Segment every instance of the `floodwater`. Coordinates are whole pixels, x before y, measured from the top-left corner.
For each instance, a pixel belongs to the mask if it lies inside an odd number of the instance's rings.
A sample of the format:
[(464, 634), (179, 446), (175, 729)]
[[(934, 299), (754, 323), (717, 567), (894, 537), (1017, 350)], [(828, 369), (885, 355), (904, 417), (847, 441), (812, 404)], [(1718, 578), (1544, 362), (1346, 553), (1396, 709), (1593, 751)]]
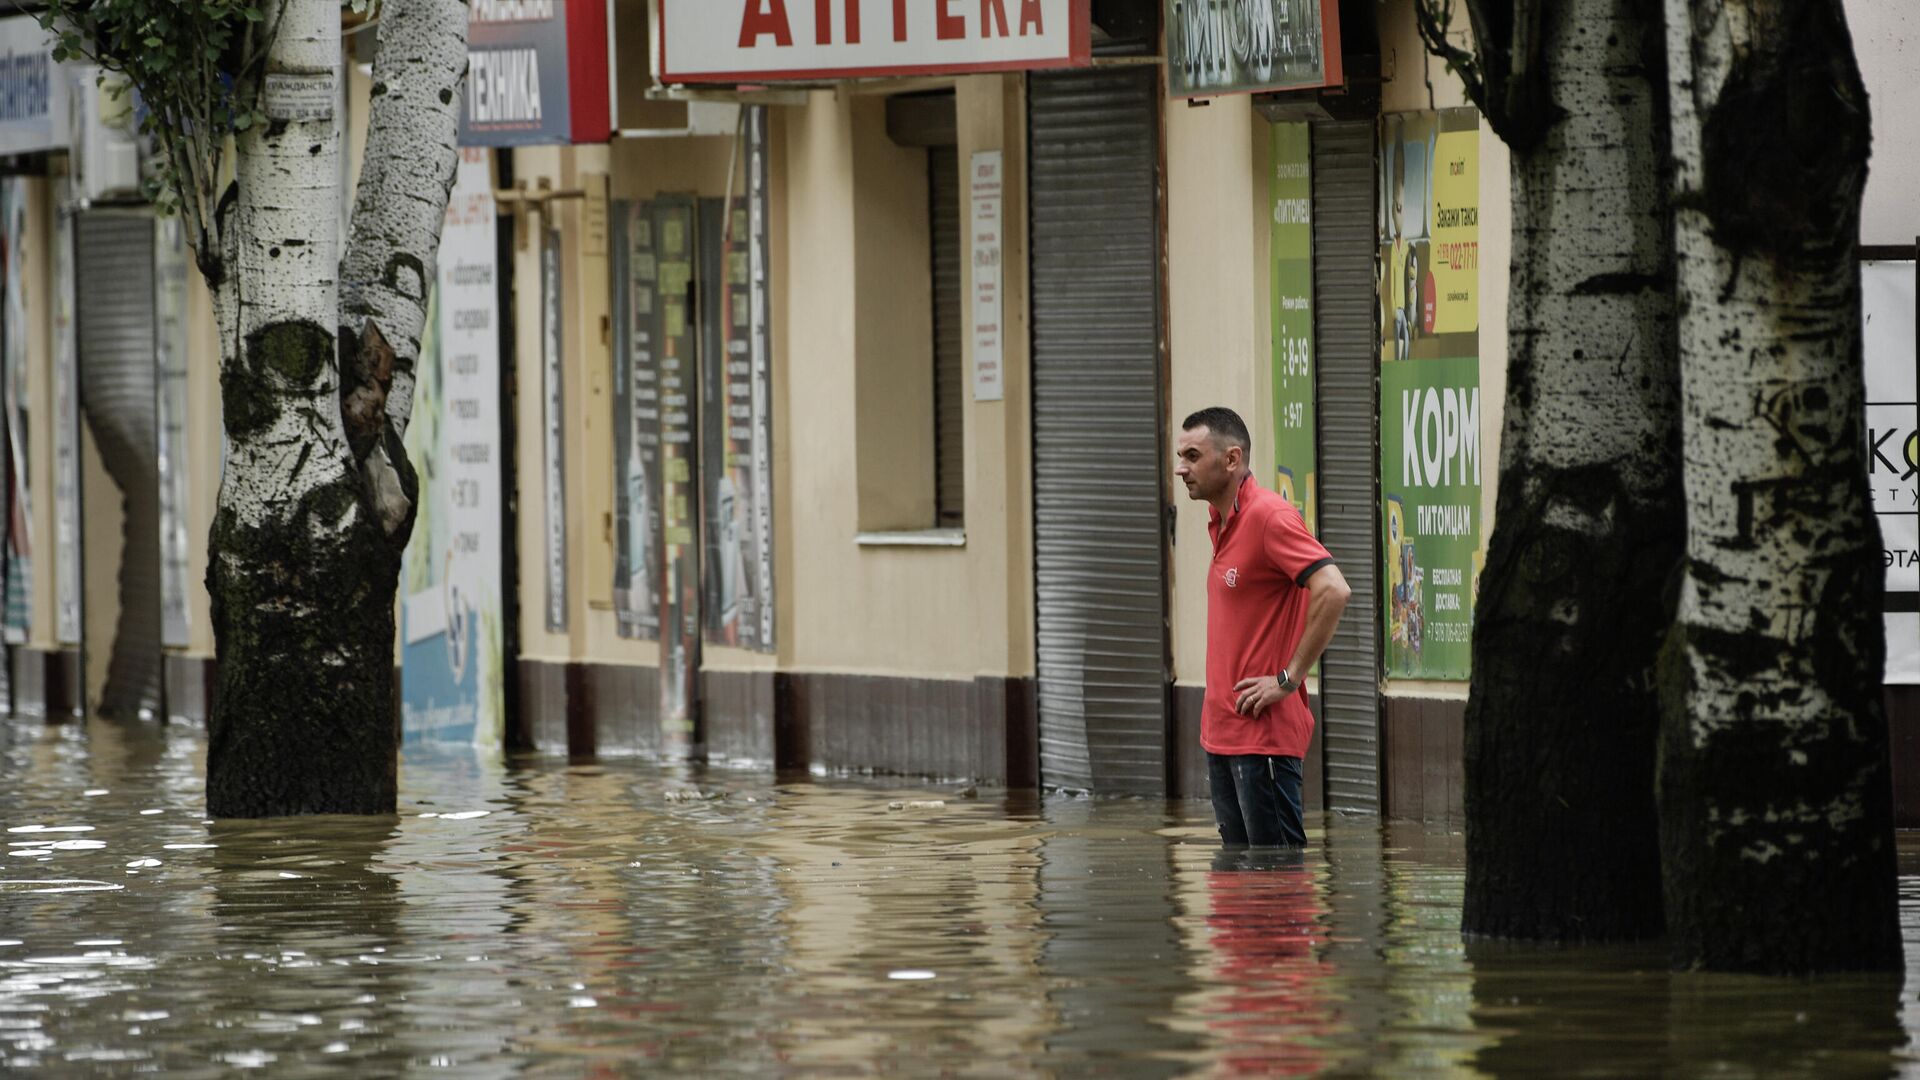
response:
[[(1918, 979), (1852, 978), (1805, 981), (1667, 973), (1660, 951), (1463, 946), (1457, 932), (1463, 873), (1457, 833), (1329, 817), (1303, 859), (1252, 861), (1220, 857), (1205, 804), (1046, 797), (897, 781), (778, 779), (768, 772), (671, 769), (633, 761), (488, 763), (458, 752), (408, 752), (397, 818), (208, 823), (202, 815), (203, 732), (99, 723), (0, 722), (0, 1071), (47, 1075), (298, 1076), (955, 1076), (1414, 1075), (1920, 1076)], [(1902, 879), (1910, 955), (1920, 955), (1920, 877)]]

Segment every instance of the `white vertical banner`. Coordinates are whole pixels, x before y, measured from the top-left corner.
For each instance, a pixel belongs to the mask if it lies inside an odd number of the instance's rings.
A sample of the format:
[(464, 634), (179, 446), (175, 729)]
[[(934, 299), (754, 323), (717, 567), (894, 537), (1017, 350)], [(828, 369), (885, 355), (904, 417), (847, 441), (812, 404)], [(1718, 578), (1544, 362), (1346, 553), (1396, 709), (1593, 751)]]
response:
[(1868, 455), (1870, 487), (1883, 542), (1886, 571), (1885, 610), (1887, 649), (1884, 681), (1897, 684), (1920, 684), (1920, 484), (1915, 483), (1920, 471), (1920, 408), (1916, 408), (1916, 263), (1908, 260), (1868, 261), (1862, 267), (1863, 337), (1866, 374)]
[(1002, 333), (1003, 299), (1001, 263), (1003, 240), (1003, 152), (982, 151), (972, 154), (969, 171), (969, 217), (968, 250), (972, 271), (971, 294), (971, 326), (973, 389), (975, 401), (998, 401), (1004, 398)]
[(463, 147), (445, 215), (429, 317), (421, 343), (412, 420), (406, 433), (407, 451), (421, 479), (420, 506), (403, 565), (402, 664), (403, 738), (468, 743), (498, 748), (504, 735), (503, 499), (496, 228), (489, 150)]
[(81, 532), (81, 440), (79, 422), (78, 363), (72, 214), (57, 212), (51, 256), (54, 283), (53, 351), (54, 359), (52, 436), (54, 465), (55, 598), (56, 636), (60, 645), (82, 645)]

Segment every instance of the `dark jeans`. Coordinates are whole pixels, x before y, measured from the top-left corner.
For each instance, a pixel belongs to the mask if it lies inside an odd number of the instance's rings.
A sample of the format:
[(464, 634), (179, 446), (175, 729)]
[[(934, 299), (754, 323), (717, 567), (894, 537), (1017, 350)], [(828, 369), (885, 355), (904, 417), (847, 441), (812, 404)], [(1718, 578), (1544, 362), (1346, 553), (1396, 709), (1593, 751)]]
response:
[(1300, 758), (1257, 755), (1208, 755), (1210, 792), (1222, 843), (1230, 847), (1305, 847), (1306, 841), (1301, 800), (1302, 762)]

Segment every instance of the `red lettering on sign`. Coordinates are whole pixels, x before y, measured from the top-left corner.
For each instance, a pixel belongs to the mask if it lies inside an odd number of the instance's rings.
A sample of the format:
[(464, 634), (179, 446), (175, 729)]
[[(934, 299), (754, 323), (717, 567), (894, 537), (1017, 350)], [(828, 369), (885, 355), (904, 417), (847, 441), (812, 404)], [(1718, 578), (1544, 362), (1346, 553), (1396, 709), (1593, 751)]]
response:
[(940, 40), (962, 39), (965, 35), (964, 17), (952, 14), (949, 9), (954, 0), (938, 0), (938, 11), (936, 15), (936, 33)]
[(792, 46), (792, 37), (784, 0), (746, 0), (740, 32), (739, 48), (754, 48), (759, 37), (766, 34), (772, 34), (778, 47)]
[(1036, 34), (1044, 34), (1044, 29), (1042, 23), (1042, 13), (1041, 0), (1022, 0), (1022, 10), (1020, 20), (1020, 36), (1027, 36), (1030, 24)]
[(861, 39), (860, 12), (859, 8), (860, 0), (844, 0), (846, 6), (845, 23), (845, 33), (847, 44), (859, 44)]
[(993, 36), (993, 26), (997, 21), (999, 37), (1009, 37), (1008, 23), (1003, 0), (981, 0), (981, 9), (980, 20), (983, 39)]
[(816, 43), (823, 46), (831, 44), (831, 0), (815, 0), (815, 17)]
[(894, 38), (895, 42), (905, 42), (907, 38), (906, 0), (893, 0), (893, 18)]

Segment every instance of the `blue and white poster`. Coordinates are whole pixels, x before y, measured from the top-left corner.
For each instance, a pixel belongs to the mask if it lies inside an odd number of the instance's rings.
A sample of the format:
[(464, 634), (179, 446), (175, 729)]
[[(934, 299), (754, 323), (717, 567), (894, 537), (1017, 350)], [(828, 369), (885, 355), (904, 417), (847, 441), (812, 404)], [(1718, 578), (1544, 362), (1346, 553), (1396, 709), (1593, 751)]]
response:
[(463, 149), (442, 235), (437, 280), (421, 345), (412, 418), (405, 441), (421, 485), (421, 503), (403, 566), (402, 655), (403, 736), (406, 741), (463, 742), (496, 749), (503, 745), (506, 671), (503, 644), (503, 503), (495, 204), (487, 149)]

